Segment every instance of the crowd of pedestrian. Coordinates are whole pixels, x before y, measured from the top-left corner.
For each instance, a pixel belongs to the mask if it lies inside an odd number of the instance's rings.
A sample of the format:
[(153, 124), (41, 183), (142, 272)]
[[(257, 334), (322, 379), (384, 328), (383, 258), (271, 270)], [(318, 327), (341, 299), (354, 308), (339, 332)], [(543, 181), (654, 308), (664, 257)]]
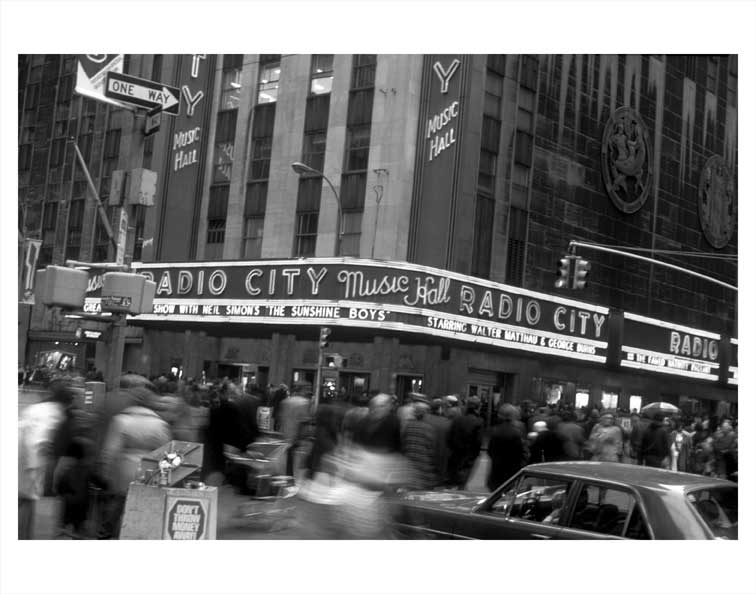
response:
[[(129, 484), (138, 476), (141, 457), (174, 439), (205, 444), (201, 479), (209, 484), (243, 484), (243, 478), (233, 476), (225, 455), (228, 449), (243, 452), (267, 430), (287, 444), (283, 473), (309, 483), (325, 476), (349, 480), (351, 488), (374, 494), (387, 488), (466, 488), (476, 467), (485, 460), (485, 485), (492, 491), (529, 463), (569, 460), (593, 460), (643, 465), (737, 480), (737, 418), (654, 414), (649, 418), (634, 412), (619, 419), (616, 412), (595, 407), (578, 408), (556, 405), (500, 404), (493, 419), (484, 420), (477, 395), (463, 400), (454, 395), (433, 398), (413, 392), (401, 404), (395, 396), (375, 391), (346, 398), (324, 398), (314, 411), (311, 385), (239, 386), (228, 380), (182, 380), (168, 373), (148, 378), (127, 372), (121, 379), (119, 389), (107, 396), (105, 405), (92, 412), (81, 404), (85, 378), (67, 376), (52, 380), (42, 401), (27, 407), (19, 417), (19, 538), (31, 538), (35, 503), (41, 496), (57, 495), (62, 503), (60, 533), (75, 537), (117, 538)], [(269, 416), (264, 428), (258, 423), (262, 411)]]

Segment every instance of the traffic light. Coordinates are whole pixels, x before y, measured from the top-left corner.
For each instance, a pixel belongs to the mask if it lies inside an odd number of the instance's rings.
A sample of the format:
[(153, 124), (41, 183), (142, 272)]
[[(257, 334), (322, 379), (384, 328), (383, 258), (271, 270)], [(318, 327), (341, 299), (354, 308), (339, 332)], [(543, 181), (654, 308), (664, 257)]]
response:
[(569, 288), (570, 284), (570, 259), (567, 255), (559, 260), (557, 271), (557, 279), (555, 282), (555, 288)]
[(591, 267), (590, 262), (581, 258), (577, 258), (575, 264), (574, 280), (573, 281), (572, 288), (577, 289), (582, 289), (586, 287), (587, 283), (587, 276)]
[(329, 345), (328, 338), (331, 332), (331, 329), (327, 327), (322, 327), (320, 331), (320, 341), (319, 345), (321, 349), (326, 349)]

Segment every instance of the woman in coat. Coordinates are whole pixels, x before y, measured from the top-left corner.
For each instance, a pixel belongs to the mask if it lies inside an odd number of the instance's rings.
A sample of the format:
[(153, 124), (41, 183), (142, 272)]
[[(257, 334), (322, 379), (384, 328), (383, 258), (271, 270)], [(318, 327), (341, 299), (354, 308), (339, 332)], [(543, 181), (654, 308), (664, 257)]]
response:
[(146, 386), (139, 386), (126, 389), (131, 402), (129, 406), (112, 418), (105, 437), (100, 463), (100, 475), (107, 485), (110, 501), (109, 510), (103, 522), (104, 533), (101, 538), (118, 537), (126, 497), (130, 483), (135, 480), (142, 458), (150, 452), (170, 442), (172, 438), (169, 424), (154, 411), (157, 395)]

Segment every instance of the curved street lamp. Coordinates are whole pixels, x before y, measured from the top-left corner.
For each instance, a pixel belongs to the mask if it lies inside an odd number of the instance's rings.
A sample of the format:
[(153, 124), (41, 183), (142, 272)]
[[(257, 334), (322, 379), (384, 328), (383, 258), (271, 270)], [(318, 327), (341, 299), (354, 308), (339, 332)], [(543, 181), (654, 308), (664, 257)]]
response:
[(342, 230), (342, 210), (340, 197), (331, 181), (329, 179), (324, 173), (313, 168), (301, 162), (295, 162), (291, 164), (292, 169), (300, 176), (307, 174), (314, 175), (320, 177), (326, 181), (332, 191), (336, 201), (337, 207), (337, 224), (335, 244), (335, 256), (340, 256), (340, 250)]

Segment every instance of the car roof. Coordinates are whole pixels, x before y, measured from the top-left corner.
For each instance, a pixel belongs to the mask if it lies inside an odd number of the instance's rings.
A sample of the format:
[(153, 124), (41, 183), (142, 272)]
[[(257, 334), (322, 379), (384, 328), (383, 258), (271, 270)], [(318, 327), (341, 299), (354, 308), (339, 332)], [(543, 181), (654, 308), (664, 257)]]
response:
[(640, 489), (667, 490), (692, 489), (710, 487), (737, 487), (736, 483), (718, 478), (668, 470), (622, 463), (591, 461), (573, 461), (569, 462), (555, 462), (539, 463), (530, 465), (525, 469), (575, 478), (591, 479), (608, 481), (627, 484)]

